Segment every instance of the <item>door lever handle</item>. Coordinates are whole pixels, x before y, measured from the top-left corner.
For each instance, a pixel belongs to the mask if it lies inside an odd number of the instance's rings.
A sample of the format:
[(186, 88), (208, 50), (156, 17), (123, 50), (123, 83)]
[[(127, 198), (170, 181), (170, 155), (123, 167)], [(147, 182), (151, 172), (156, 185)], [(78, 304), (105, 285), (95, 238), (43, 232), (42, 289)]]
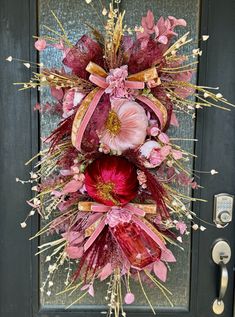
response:
[(227, 289), (228, 285), (228, 271), (226, 265), (230, 260), (231, 256), (231, 249), (229, 245), (226, 241), (220, 240), (218, 241), (217, 241), (212, 250), (212, 258), (215, 264), (219, 265), (220, 273), (219, 292), (218, 296), (214, 301), (212, 307), (214, 314), (219, 315), (223, 313), (224, 311), (224, 302), (223, 300), (226, 294)]
[(226, 266), (222, 259), (219, 263), (220, 269), (220, 286), (219, 291), (218, 302), (221, 302), (225, 296), (227, 290), (228, 284), (228, 271)]

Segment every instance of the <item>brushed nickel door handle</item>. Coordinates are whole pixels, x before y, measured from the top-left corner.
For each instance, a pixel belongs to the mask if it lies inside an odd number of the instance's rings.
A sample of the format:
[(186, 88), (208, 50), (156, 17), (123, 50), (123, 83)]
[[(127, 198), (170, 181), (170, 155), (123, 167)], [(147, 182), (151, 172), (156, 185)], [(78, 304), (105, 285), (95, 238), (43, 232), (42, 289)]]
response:
[(218, 300), (219, 301), (223, 300), (224, 297), (226, 293), (228, 285), (228, 271), (226, 266), (222, 260), (219, 264), (220, 268), (220, 286)]
[(231, 249), (229, 245), (226, 241), (220, 240), (215, 243), (215, 244), (212, 250), (212, 258), (215, 264), (219, 265), (220, 271), (219, 293), (217, 298), (214, 301), (212, 307), (214, 314), (219, 315), (223, 313), (224, 311), (224, 302), (223, 300), (226, 294), (227, 289), (228, 285), (228, 271), (226, 265), (230, 260), (231, 256)]

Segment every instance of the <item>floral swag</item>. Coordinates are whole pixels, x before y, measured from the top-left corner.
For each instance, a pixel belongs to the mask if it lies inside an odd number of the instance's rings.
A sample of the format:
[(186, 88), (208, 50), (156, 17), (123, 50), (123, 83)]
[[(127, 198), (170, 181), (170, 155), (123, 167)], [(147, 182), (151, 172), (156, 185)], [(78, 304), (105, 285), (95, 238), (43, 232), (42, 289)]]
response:
[[(130, 285), (131, 278), (139, 284), (153, 312), (154, 308), (150, 302), (144, 285), (155, 286), (164, 294), (171, 305), (170, 292), (163, 284), (167, 278), (167, 272), (176, 260), (171, 250), (171, 244), (180, 245), (185, 234), (189, 234), (188, 219), (193, 222), (193, 229), (206, 230), (193, 221), (195, 215), (190, 209), (190, 202), (197, 200), (180, 192), (181, 187), (197, 189), (198, 185), (187, 168), (187, 162), (192, 156), (169, 137), (168, 130), (170, 126), (178, 127), (177, 113), (183, 112), (193, 119), (197, 108), (212, 106), (225, 109), (230, 103), (219, 93), (213, 94), (212, 89), (190, 83), (201, 52), (198, 47), (187, 55), (180, 54), (181, 48), (191, 42), (188, 32), (175, 41), (177, 27), (186, 27), (186, 21), (169, 16), (166, 20), (162, 17), (156, 22), (151, 10), (142, 18), (141, 25), (133, 30), (123, 25), (124, 14), (110, 4), (109, 11), (103, 9), (102, 13), (106, 20), (104, 34), (91, 26), (92, 38), (84, 34), (75, 45), (70, 42), (58, 18), (53, 14), (62, 33), (57, 39), (51, 36), (38, 37), (34, 47), (39, 51), (52, 47), (62, 52), (62, 69), (49, 69), (40, 64), (40, 72), (34, 74), (29, 83), (23, 83), (22, 89), (48, 86), (55, 101), (53, 104), (36, 104), (35, 109), (60, 115), (61, 120), (57, 127), (44, 141), (45, 147), (33, 159), (40, 158), (31, 174), (30, 183), (37, 182), (32, 188), (36, 196), (27, 202), (32, 208), (27, 218), (36, 212), (48, 222), (34, 237), (46, 234), (55, 238), (39, 247), (39, 252), (50, 251), (45, 261), (50, 261), (47, 279), (40, 289), (50, 295), (55, 273), (62, 266), (74, 263), (74, 272), (68, 271), (64, 292), (81, 292), (74, 304), (87, 294), (95, 297), (94, 282), (109, 279), (107, 296), (109, 316), (114, 311), (115, 316), (124, 315), (123, 304), (132, 304), (135, 300), (135, 294)], [(32, 63), (23, 63), (28, 69)], [(207, 40), (209, 36), (203, 35), (202, 40)], [(20, 226), (26, 227), (26, 219)], [(14, 59), (9, 55), (8, 62)], [(211, 174), (218, 173), (212, 169)]]

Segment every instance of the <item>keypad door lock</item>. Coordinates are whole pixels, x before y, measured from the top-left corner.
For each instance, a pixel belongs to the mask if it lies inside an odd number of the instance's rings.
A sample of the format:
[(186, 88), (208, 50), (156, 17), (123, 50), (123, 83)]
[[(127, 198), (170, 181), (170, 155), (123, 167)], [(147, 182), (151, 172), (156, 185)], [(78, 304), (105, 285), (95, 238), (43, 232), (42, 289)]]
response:
[(214, 205), (213, 220), (215, 224), (220, 226), (223, 227), (230, 223), (232, 221), (232, 217), (234, 201), (234, 196), (226, 193), (221, 193), (214, 196)]

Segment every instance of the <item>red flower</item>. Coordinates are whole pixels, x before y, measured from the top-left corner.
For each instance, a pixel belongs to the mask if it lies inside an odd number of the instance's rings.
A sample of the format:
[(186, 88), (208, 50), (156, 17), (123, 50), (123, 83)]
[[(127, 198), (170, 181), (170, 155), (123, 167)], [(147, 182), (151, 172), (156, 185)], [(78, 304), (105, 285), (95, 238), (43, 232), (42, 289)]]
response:
[(97, 159), (90, 164), (87, 168), (85, 172), (85, 186), (88, 193), (95, 201), (111, 206), (116, 205), (124, 205), (131, 201), (137, 194), (138, 186), (137, 174), (135, 166), (126, 159), (122, 157), (115, 156), (111, 156), (107, 155)]

